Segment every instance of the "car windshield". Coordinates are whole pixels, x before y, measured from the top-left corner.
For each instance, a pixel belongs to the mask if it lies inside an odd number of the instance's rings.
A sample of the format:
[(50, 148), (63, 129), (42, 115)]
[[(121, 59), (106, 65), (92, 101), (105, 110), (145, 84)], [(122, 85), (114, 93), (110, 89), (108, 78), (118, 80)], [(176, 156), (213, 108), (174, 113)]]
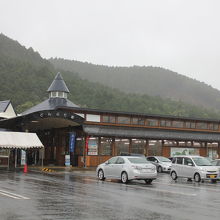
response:
[(196, 165), (199, 166), (212, 166), (211, 162), (207, 159), (202, 157), (194, 157), (196, 158), (192, 158)]
[(171, 162), (171, 160), (165, 157), (157, 157), (159, 161), (164, 162)]
[(204, 157), (210, 162), (214, 161), (213, 160), (213, 159), (209, 157)]
[(151, 163), (147, 161), (145, 157), (137, 157), (135, 158), (128, 158), (128, 159), (131, 163), (136, 164)]

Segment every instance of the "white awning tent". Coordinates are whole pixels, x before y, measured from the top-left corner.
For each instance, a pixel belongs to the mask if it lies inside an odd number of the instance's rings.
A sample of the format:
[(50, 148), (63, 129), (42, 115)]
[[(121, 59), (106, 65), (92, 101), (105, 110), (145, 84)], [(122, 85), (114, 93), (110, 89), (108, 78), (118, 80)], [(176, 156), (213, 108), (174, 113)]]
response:
[[(1, 156), (0, 154), (0, 157), (7, 157), (8, 159), (8, 169), (9, 167), (9, 163), (10, 149), (15, 149), (15, 169), (17, 166), (17, 149), (23, 150), (34, 149), (43, 149), (44, 147), (37, 135), (36, 133), (15, 132), (2, 131), (0, 131), (0, 150), (1, 148), (5, 149), (9, 149), (9, 153), (8, 156), (3, 155)], [(42, 167), (43, 165), (43, 155), (42, 157)]]
[(43, 145), (36, 134), (36, 133), (15, 132), (0, 132), (0, 148), (20, 149), (24, 149), (22, 150), (33, 148), (41, 148), (45, 147)]

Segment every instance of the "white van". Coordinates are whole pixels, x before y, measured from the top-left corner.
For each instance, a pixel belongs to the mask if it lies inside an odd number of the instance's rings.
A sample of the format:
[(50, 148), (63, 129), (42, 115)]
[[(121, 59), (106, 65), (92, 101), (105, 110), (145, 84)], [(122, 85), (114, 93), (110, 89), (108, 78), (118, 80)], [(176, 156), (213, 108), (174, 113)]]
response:
[(173, 158), (171, 168), (170, 174), (172, 179), (175, 180), (179, 177), (188, 178), (188, 180), (194, 179), (196, 183), (197, 182), (203, 181), (206, 179), (213, 181), (211, 182), (215, 182), (220, 178), (219, 175), (218, 168), (212, 165), (206, 158), (199, 156), (187, 156), (183, 155), (185, 156), (177, 156)]

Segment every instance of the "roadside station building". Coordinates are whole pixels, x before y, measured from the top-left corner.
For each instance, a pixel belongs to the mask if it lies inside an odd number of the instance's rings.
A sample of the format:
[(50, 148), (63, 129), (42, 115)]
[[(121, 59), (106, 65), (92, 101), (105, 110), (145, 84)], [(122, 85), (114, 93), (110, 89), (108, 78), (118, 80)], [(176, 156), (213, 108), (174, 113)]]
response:
[(44, 159), (44, 164), (51, 165), (69, 165), (69, 156), (71, 166), (96, 166), (113, 156), (125, 153), (130, 153), (150, 155), (162, 155), (168, 157), (180, 154), (194, 154), (216, 158), (220, 153), (220, 120), (214, 120), (158, 115), (153, 115), (129, 112), (123, 112), (83, 108), (76, 105), (67, 98), (69, 91), (60, 73), (58, 73), (47, 91), (49, 95), (48, 99), (24, 112), (19, 116), (1, 120), (0, 127), (11, 131), (36, 132), (44, 146), (44, 153), (40, 153), (35, 151), (29, 153), (28, 158), (29, 164), (37, 163)]

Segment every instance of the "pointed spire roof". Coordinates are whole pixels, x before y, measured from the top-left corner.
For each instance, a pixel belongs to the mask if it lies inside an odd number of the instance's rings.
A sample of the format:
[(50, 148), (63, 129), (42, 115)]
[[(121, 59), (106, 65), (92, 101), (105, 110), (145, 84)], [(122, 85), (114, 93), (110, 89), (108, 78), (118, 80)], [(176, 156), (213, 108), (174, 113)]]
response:
[(47, 92), (51, 92), (56, 91), (69, 93), (69, 89), (67, 87), (64, 81), (60, 72), (58, 72), (55, 78), (48, 89)]

